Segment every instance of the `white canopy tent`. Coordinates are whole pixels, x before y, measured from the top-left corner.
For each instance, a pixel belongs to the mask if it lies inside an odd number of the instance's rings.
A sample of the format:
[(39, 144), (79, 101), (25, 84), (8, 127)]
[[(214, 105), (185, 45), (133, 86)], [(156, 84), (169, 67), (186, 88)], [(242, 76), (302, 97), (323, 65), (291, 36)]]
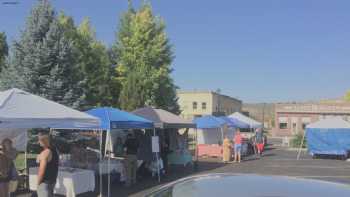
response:
[(18, 129), (41, 128), (71, 129), (98, 129), (101, 121), (97, 118), (82, 112), (70, 108), (38, 96), (29, 93), (18, 89), (11, 89), (0, 93), (0, 128), (14, 128)]
[(8, 137), (14, 134), (14, 130), (18, 136), (20, 132), (27, 133), (27, 129), (36, 128), (68, 129), (76, 129), (99, 130), (100, 124), (100, 120), (95, 117), (54, 102), (38, 96), (29, 93), (19, 89), (14, 88), (6, 91), (0, 92), (0, 130), (1, 136)]
[(262, 128), (263, 124), (253, 119), (238, 112), (236, 112), (228, 116), (230, 118), (235, 119), (241, 122), (248, 124), (250, 128)]
[(306, 128), (323, 129), (340, 128), (349, 129), (350, 127), (350, 123), (346, 121), (339, 117), (335, 117), (331, 118), (323, 119), (313, 123), (307, 125)]

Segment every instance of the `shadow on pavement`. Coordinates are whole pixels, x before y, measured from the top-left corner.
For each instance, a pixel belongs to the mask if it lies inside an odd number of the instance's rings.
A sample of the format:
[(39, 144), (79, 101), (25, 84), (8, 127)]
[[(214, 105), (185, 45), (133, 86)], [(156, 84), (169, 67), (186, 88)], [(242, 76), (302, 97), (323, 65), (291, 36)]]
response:
[(273, 153), (268, 153), (266, 154), (267, 153), (263, 154), (262, 158), (263, 157), (272, 157), (277, 155)]
[(269, 145), (263, 149), (266, 151), (275, 150), (277, 148), (275, 147), (271, 147), (273, 146)]
[(158, 182), (157, 177), (146, 177), (140, 180), (137, 184), (133, 186), (128, 188), (124, 186), (120, 185), (112, 185), (112, 189), (111, 196), (131, 196), (137, 194), (137, 196), (142, 196), (153, 190), (149, 188), (153, 188), (158, 186), (189, 176), (199, 173), (216, 169), (221, 167), (226, 164), (216, 162), (208, 161), (199, 161), (196, 169), (192, 166), (171, 166), (167, 175), (166, 175), (161, 178), (161, 182)]

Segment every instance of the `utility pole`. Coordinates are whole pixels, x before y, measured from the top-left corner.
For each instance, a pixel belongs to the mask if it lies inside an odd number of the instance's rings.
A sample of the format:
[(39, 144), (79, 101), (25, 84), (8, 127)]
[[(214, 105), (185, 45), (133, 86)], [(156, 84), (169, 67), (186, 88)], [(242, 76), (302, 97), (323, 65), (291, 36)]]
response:
[(220, 97), (221, 90), (219, 87), (216, 91), (218, 100), (218, 109), (217, 116), (221, 116), (221, 106), (220, 99), (221, 95)]
[(263, 103), (263, 110), (262, 117), (262, 121), (263, 131), (264, 129), (265, 115), (265, 109), (266, 103)]

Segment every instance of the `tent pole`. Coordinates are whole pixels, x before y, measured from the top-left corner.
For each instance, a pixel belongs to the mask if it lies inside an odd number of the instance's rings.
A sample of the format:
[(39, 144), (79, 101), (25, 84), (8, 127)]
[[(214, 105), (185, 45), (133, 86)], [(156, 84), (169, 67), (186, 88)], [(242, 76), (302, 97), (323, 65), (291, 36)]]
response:
[[(158, 153), (157, 152), (155, 153), (156, 155), (157, 168), (158, 174), (157, 172), (158, 176), (158, 182), (160, 182), (160, 169), (159, 165), (160, 163)], [(153, 135), (156, 136), (156, 130), (154, 127), (153, 131)]]
[[(111, 154), (111, 150), (108, 151), (110, 151), (108, 155), (108, 197), (110, 197), (110, 172), (111, 174), (110, 169), (110, 162)], [(109, 135), (108, 144), (110, 147), (111, 143), (110, 143), (111, 141), (110, 130), (107, 130), (108, 133), (106, 134)]]
[(197, 128), (195, 128), (195, 154), (196, 162), (198, 162), (198, 139), (197, 132)]
[(224, 129), (225, 128), (221, 127), (222, 140), (222, 144), (223, 146), (224, 136)]
[(102, 188), (103, 190), (102, 185), (102, 168), (101, 164), (102, 160), (102, 143), (103, 139), (102, 138), (103, 134), (103, 130), (101, 129), (99, 130), (100, 136), (99, 140), (100, 142), (100, 152), (99, 156), (100, 154), (99, 170), (99, 176), (100, 178), (99, 183), (100, 193), (100, 197), (102, 197)]
[(300, 158), (301, 152), (301, 150), (304, 144), (305, 135), (306, 131), (304, 129), (302, 140), (300, 144), (300, 146), (298, 151), (297, 160), (301, 159)]
[[(25, 159), (24, 164), (25, 166), (24, 169), (25, 167), (24, 171), (25, 175), (29, 175), (29, 170), (27, 164), (27, 152), (28, 136), (28, 132), (26, 129), (26, 139), (25, 144), (26, 142), (25, 147)], [(24, 188), (27, 189), (27, 182), (25, 182)], [(27, 179), (28, 181), (28, 186), (29, 184), (29, 179)]]

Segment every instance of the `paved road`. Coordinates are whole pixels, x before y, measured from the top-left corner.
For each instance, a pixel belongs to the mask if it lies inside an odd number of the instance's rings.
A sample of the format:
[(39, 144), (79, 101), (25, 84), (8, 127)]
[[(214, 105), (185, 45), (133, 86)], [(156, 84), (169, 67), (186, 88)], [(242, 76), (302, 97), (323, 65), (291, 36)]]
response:
[[(227, 172), (234, 173), (247, 173), (267, 175), (274, 175), (291, 176), (296, 177), (317, 179), (335, 182), (350, 184), (350, 162), (335, 160), (329, 160), (313, 159), (303, 153), (301, 160), (296, 160), (297, 155), (296, 151), (290, 151), (280, 148), (274, 148), (266, 152), (265, 156), (259, 159), (252, 157), (246, 158), (246, 160), (240, 164), (236, 163), (228, 164), (225, 165), (218, 163), (218, 159), (202, 159), (199, 165), (199, 172), (193, 174), (216, 173), (223, 173)], [(136, 197), (142, 196), (158, 186), (153, 187), (153, 188), (140, 191), (131, 192), (126, 195)]]
[[(299, 177), (325, 180), (350, 184), (350, 162), (335, 160), (331, 160), (313, 159), (306, 155), (302, 155), (301, 160), (296, 160), (297, 153), (294, 151), (289, 151), (279, 147), (271, 147), (262, 158), (258, 159), (253, 156), (244, 159), (246, 160), (239, 164), (235, 163), (229, 164), (221, 164), (218, 159), (213, 158), (201, 159), (197, 170), (195, 171), (190, 167), (185, 168), (183, 167), (178, 167), (171, 170), (168, 176), (164, 178), (160, 184), (154, 179), (147, 178), (146, 180), (141, 180), (138, 184), (131, 188), (126, 188), (122, 186), (113, 185), (112, 196), (125, 196), (140, 197), (163, 184), (173, 181), (177, 179), (191, 175), (209, 173), (223, 173), (227, 172), (234, 173), (249, 173), (267, 175), (277, 175)], [(80, 197), (88, 197), (96, 196), (96, 194), (85, 194)]]

